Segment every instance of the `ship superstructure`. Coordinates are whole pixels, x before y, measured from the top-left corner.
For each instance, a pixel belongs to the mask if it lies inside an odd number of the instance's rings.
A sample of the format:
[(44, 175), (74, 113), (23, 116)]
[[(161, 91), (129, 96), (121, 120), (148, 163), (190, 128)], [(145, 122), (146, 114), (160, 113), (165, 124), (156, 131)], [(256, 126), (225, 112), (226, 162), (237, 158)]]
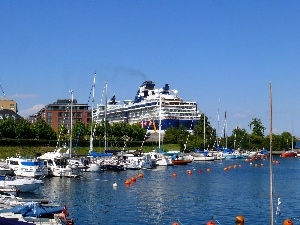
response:
[(177, 90), (170, 90), (169, 85), (165, 84), (164, 88), (158, 89), (155, 88), (155, 83), (151, 81), (146, 81), (139, 87), (134, 100), (124, 100), (122, 105), (118, 100), (117, 102), (115, 95), (112, 97), (104, 104), (97, 105), (97, 107), (94, 111), (94, 119), (98, 124), (106, 118), (108, 123), (114, 123), (123, 122), (131, 124), (139, 123), (140, 124), (151, 133), (153, 133), (159, 130), (159, 124), (161, 124), (161, 131), (162, 133), (167, 129), (171, 127), (179, 127), (181, 124), (191, 132), (200, 119), (200, 114), (197, 107), (197, 103), (194, 101), (185, 101), (179, 97)]

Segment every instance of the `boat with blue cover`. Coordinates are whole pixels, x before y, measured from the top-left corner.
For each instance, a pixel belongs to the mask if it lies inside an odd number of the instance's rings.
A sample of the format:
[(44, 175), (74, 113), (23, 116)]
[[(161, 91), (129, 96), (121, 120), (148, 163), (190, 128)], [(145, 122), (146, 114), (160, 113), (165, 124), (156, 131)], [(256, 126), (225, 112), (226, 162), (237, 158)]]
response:
[(38, 178), (44, 176), (46, 176), (48, 172), (44, 161), (39, 160), (34, 158), (16, 157), (10, 157), (5, 160), (5, 165), (9, 168), (13, 170), (15, 175), (17, 176), (28, 177)]

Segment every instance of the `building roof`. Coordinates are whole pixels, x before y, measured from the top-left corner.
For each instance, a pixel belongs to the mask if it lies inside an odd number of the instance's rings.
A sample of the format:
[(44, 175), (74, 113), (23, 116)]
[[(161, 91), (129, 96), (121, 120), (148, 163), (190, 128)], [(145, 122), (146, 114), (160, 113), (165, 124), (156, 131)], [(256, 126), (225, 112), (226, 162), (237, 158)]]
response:
[(0, 119), (8, 119), (6, 118), (11, 117), (15, 119), (16, 120), (20, 120), (21, 117), (22, 119), (22, 117), (13, 111), (11, 110), (6, 109), (2, 109), (1, 111), (0, 109)]

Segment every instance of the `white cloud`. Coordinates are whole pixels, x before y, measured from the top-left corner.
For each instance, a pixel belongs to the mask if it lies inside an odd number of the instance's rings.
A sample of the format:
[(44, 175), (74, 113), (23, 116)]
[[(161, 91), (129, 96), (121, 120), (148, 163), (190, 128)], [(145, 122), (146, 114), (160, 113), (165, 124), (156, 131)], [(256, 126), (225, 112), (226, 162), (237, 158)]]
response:
[(233, 115), (233, 118), (237, 119), (238, 117), (238, 119), (245, 118), (248, 116), (246, 114), (236, 113)]
[(38, 104), (40, 105), (36, 105), (31, 108), (23, 110), (20, 111), (19, 114), (21, 116), (25, 118), (26, 118), (31, 115), (36, 113), (41, 109), (45, 107), (45, 105), (43, 104)]
[(15, 94), (9, 97), (12, 99), (32, 99), (37, 97), (40, 95), (34, 94)]

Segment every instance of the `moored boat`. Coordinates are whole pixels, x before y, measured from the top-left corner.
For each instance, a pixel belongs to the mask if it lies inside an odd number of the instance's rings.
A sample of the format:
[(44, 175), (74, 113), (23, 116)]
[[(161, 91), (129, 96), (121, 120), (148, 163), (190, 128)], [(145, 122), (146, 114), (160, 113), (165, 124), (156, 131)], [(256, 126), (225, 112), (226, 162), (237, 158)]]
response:
[(33, 158), (15, 157), (10, 157), (5, 160), (5, 165), (9, 168), (13, 170), (14, 170), (14, 174), (17, 176), (38, 178), (47, 175), (47, 169), (43, 161), (38, 160)]
[(290, 151), (286, 151), (281, 154), (281, 157), (297, 157), (297, 152), (296, 152), (292, 150), (288, 150)]

